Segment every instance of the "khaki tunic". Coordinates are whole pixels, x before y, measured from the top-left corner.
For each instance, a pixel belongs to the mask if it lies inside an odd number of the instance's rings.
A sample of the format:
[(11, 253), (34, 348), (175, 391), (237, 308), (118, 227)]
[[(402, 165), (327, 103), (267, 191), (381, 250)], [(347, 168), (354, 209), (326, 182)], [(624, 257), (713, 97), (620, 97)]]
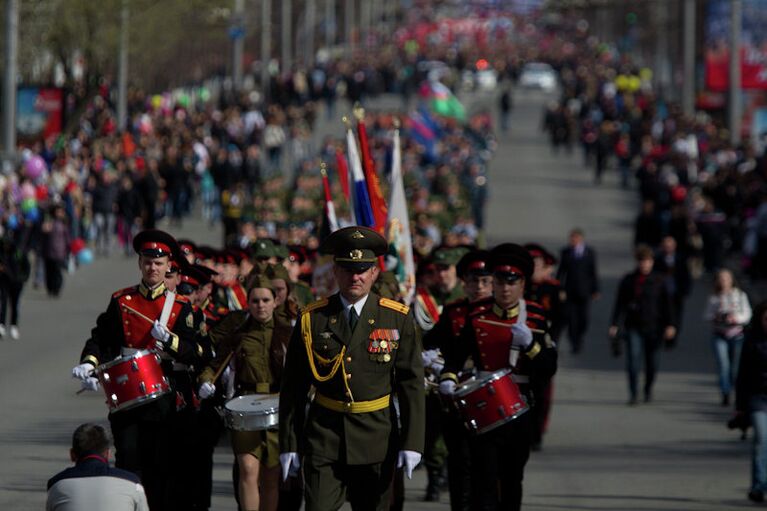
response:
[[(421, 343), (412, 314), (406, 307), (371, 293), (368, 297), (355, 329), (352, 334), (338, 294), (309, 306), (296, 323), (289, 345), (280, 395), (280, 452), (294, 452), (353, 465), (381, 463), (399, 450), (423, 451), (424, 425), (423, 367), (421, 359)], [(312, 385), (323, 397), (342, 402), (371, 401), (392, 394), (398, 398), (401, 424), (399, 428), (393, 402), (384, 409), (363, 413), (335, 412), (314, 402), (305, 415), (309, 392)], [(398, 337), (388, 357), (374, 350), (373, 340)], [(311, 345), (307, 348), (301, 326), (308, 313), (311, 324)], [(342, 358), (334, 375), (323, 382), (329, 375), (338, 357)]]

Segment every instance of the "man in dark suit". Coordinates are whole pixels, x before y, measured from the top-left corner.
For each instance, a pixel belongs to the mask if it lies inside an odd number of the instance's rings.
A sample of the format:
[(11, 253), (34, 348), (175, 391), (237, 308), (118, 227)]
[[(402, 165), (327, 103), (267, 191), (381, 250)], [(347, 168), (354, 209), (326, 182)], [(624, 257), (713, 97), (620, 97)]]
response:
[(688, 264), (687, 258), (677, 248), (677, 243), (673, 236), (668, 235), (663, 237), (659, 250), (655, 257), (654, 270), (663, 276), (667, 292), (671, 299), (678, 325), (681, 325), (683, 312), (684, 302), (691, 290), (692, 284), (692, 279)]
[[(345, 503), (347, 493), (353, 509), (388, 511), (395, 465), (403, 467), (408, 476), (420, 461), (424, 446), (424, 377), (421, 342), (410, 307), (370, 292), (379, 272), (376, 261), (386, 250), (386, 240), (376, 232), (365, 227), (353, 226), (336, 231), (323, 242), (322, 251), (334, 255), (334, 273), (340, 292), (305, 307), (294, 329), (287, 353), (279, 404), (280, 456), (284, 477), (303, 466), (307, 511), (337, 510)], [(312, 385), (316, 390), (310, 405), (308, 395)], [(399, 415), (395, 409), (392, 393), (397, 396)]]
[(583, 345), (583, 339), (588, 327), (591, 301), (599, 297), (599, 285), (597, 273), (596, 255), (593, 249), (585, 244), (583, 230), (576, 228), (571, 231), (569, 239), (569, 246), (561, 251), (560, 264), (557, 274), (557, 278), (561, 283), (565, 293), (565, 310), (568, 328), (568, 335), (573, 353), (579, 353)]

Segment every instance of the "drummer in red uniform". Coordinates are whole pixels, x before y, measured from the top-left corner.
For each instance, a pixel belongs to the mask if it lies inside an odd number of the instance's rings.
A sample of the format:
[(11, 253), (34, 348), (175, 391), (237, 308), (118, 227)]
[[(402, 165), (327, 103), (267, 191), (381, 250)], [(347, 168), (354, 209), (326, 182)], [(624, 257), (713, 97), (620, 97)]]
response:
[[(528, 300), (533, 301), (541, 305), (546, 312), (546, 316), (549, 323), (548, 333), (554, 342), (558, 342), (560, 333), (564, 324), (564, 304), (561, 298), (565, 294), (559, 281), (553, 277), (556, 257), (542, 246), (534, 243), (529, 243), (524, 246), (533, 258), (534, 262), (534, 270), (531, 280), (528, 284), (525, 296)], [(536, 426), (533, 434), (532, 451), (541, 451), (543, 436), (548, 426), (548, 420), (553, 400), (553, 378), (542, 388), (533, 390), (536, 396), (536, 405), (533, 410), (536, 418)]]
[[(531, 387), (548, 381), (556, 371), (557, 355), (554, 343), (546, 335), (547, 323), (542, 306), (523, 298), (526, 283), (532, 276), (533, 262), (528, 252), (521, 246), (514, 244), (503, 244), (492, 250), (489, 263), (493, 273), (493, 297), (476, 303), (469, 308), (461, 335), (442, 346), (445, 364), (441, 378), (440, 393), (452, 397), (458, 384), (458, 374), (471, 356), (480, 379), (496, 371), (512, 369), (512, 379), (533, 407)], [(530, 412), (524, 414), (491, 430), (471, 437), (472, 494), (473, 510), (519, 510), (521, 506), (524, 468), (529, 457), (531, 436), (534, 421)]]
[[(80, 358), (81, 363), (72, 370), (73, 376), (82, 380), (84, 388), (97, 391), (99, 385), (92, 369), (117, 357), (131, 355), (140, 350), (157, 350), (163, 360), (162, 367), (166, 376), (171, 376), (173, 363), (193, 364), (198, 355), (198, 347), (195, 342), (194, 317), (189, 300), (166, 290), (164, 279), (172, 258), (178, 253), (178, 246), (173, 236), (158, 230), (148, 230), (140, 233), (133, 240), (133, 247), (139, 255), (138, 263), (142, 278), (139, 284), (113, 293), (106, 312), (99, 315), (97, 323), (85, 345)], [(174, 505), (176, 489), (172, 487), (170, 473), (174, 468), (170, 453), (174, 433), (170, 425), (176, 409), (176, 392), (170, 392), (132, 408), (112, 412), (109, 416), (115, 447), (116, 466), (140, 475), (151, 509), (171, 509)]]
[[(423, 360), (426, 372), (439, 376), (444, 362), (439, 350), (445, 343), (456, 342), (449, 339), (459, 339), (465, 325), (469, 308), (477, 302), (489, 299), (492, 295), (492, 285), (493, 279), (489, 261), (490, 252), (476, 249), (464, 255), (456, 266), (457, 275), (461, 279), (466, 297), (445, 306), (435, 327), (424, 334), (423, 343), (424, 347)], [(469, 443), (469, 432), (454, 413), (445, 413), (441, 418), (443, 434), (448, 453), (447, 457), (448, 481), (451, 511), (468, 511), (471, 507), (471, 469)], [(460, 379), (470, 376), (470, 369), (457, 374)]]

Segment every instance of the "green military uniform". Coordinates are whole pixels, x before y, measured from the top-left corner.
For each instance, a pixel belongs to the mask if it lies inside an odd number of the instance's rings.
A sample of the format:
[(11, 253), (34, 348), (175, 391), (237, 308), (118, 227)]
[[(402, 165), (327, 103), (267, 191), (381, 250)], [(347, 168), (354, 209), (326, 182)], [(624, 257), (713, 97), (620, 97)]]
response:
[[(200, 382), (211, 382), (216, 371), (227, 359), (230, 353), (234, 352), (233, 358), (235, 369), (235, 396), (251, 394), (269, 394), (277, 391), (281, 360), (276, 360), (282, 351), (276, 344), (286, 344), (291, 332), (290, 325), (273, 319), (263, 324), (251, 317), (247, 311), (234, 311), (209, 333), (218, 350), (216, 356), (198, 378)], [(249, 432), (235, 431), (231, 432), (233, 450), (235, 454), (251, 453), (269, 468), (279, 464), (278, 436), (275, 430)]]
[[(426, 428), (424, 464), (427, 469), (427, 482), (426, 501), (439, 501), (439, 488), (444, 484), (443, 473), (448, 454), (443, 434), (444, 417), (442, 399), (434, 392), (428, 392), (426, 399)], [(441, 316), (445, 306), (465, 298), (465, 294), (461, 282), (457, 281), (455, 286), (446, 292), (435, 288), (429, 291), (439, 309)], [(455, 267), (468, 250), (461, 247), (450, 248), (444, 247), (434, 251), (431, 262), (439, 266), (450, 266)]]
[[(422, 452), (424, 432), (423, 372), (420, 337), (408, 307), (370, 292), (366, 297), (358, 319), (353, 330), (340, 293), (311, 304), (302, 313), (294, 329), (288, 349), (280, 397), (280, 450), (284, 453), (298, 452), (303, 458), (307, 511), (339, 509), (345, 501), (347, 489), (353, 509), (371, 509), (388, 510), (390, 485), (398, 450)], [(350, 261), (376, 260), (374, 253), (366, 248), (368, 229), (348, 228), (334, 233), (336, 241), (344, 248), (350, 248)], [(312, 385), (316, 391), (306, 416), (308, 395)], [(394, 402), (395, 396), (399, 404), (399, 422)], [(338, 265), (342, 260), (336, 253), (335, 261)]]

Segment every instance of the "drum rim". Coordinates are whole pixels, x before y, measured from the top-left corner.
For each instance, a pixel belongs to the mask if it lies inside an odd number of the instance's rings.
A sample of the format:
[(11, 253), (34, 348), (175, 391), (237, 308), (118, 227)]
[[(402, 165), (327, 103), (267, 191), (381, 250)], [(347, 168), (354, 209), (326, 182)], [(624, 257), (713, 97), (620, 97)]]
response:
[(161, 390), (140, 396), (113, 407), (110, 406), (110, 412), (115, 412), (127, 410), (154, 400), (166, 394), (170, 393), (172, 390), (169, 385), (166, 390)]
[(480, 429), (476, 429), (475, 435), (480, 435), (488, 432), (499, 427), (516, 419), (528, 412), (530, 409), (529, 405), (525, 404), (525, 407), (520, 410), (516, 413), (510, 416), (502, 418)]
[(95, 368), (95, 371), (102, 372), (115, 366), (128, 361), (135, 359), (142, 358), (149, 355), (153, 355), (155, 353), (151, 350), (146, 349), (142, 350), (139, 350), (134, 353), (127, 355), (123, 355), (113, 360), (100, 365)]
[(268, 416), (279, 413), (279, 394), (247, 394), (240, 396), (236, 396), (224, 403), (224, 408), (225, 412), (230, 412), (233, 414), (242, 414), (244, 411), (232, 409), (228, 407), (229, 403), (245, 398), (251, 398), (255, 396), (272, 396), (277, 399), (277, 406), (252, 412), (247, 412), (248, 415), (263, 416)]
[[(464, 396), (486, 384), (499, 380), (508, 375), (512, 374), (512, 370), (509, 368), (504, 368), (493, 372), (482, 378), (478, 378), (475, 376), (459, 385), (454, 392), (454, 397), (460, 397)], [(474, 384), (469, 387), (468, 383)], [(483, 385), (477, 385), (481, 383)]]

